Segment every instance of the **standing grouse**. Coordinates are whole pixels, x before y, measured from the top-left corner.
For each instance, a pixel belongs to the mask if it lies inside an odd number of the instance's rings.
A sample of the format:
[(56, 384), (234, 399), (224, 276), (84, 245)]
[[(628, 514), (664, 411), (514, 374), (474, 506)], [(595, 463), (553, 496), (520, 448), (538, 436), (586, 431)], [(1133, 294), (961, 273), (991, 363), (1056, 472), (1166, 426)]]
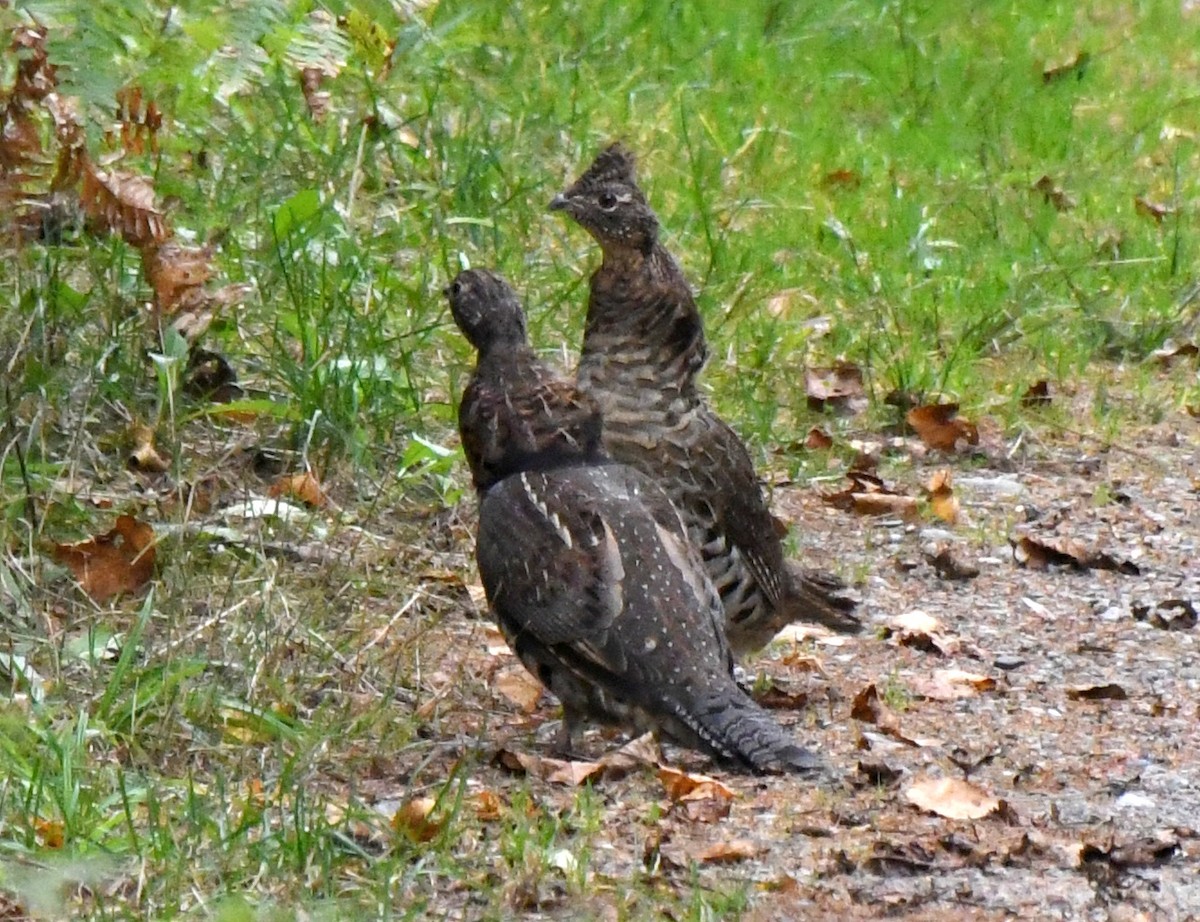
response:
[(854, 603), (836, 594), (843, 586), (833, 574), (802, 570), (785, 562), (782, 545), (747, 451), (737, 434), (708, 406), (695, 383), (707, 355), (702, 321), (691, 290), (674, 258), (658, 241), (659, 222), (636, 182), (634, 156), (619, 143), (606, 148), (576, 182), (550, 203), (550, 209), (565, 211), (595, 238), (603, 250), (603, 263), (592, 276), (585, 331), (577, 377), (580, 387), (599, 401), (604, 417), (604, 446), (613, 457), (656, 478), (678, 508), (720, 594), (729, 642), (738, 657), (762, 647), (785, 625), (797, 620), (813, 621), (845, 633), (858, 632), (862, 624), (852, 613)]
[(525, 666), (562, 701), (567, 745), (584, 717), (660, 734), (731, 764), (757, 772), (818, 771), (821, 759), (798, 745), (736, 685), (718, 596), (668, 497), (654, 482), (631, 467), (606, 461), (600, 449), (601, 418), (591, 399), (541, 365), (526, 341), (524, 317), (517, 299), (503, 278), (485, 270), (466, 270), (445, 289), (456, 323), (479, 353), (476, 368), (458, 411), (462, 441), (480, 497), (476, 558), (487, 597), (504, 636)]

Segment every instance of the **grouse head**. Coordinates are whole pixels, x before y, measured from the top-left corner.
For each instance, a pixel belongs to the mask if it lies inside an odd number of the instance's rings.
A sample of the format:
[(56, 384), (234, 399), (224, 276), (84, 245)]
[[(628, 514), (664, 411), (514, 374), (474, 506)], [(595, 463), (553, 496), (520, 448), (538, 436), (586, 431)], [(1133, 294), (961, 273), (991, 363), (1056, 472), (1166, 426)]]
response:
[(618, 142), (606, 147), (576, 182), (550, 202), (549, 209), (553, 211), (565, 211), (595, 238), (604, 250), (633, 248), (647, 254), (657, 242), (658, 220), (636, 182), (634, 155)]
[(516, 294), (508, 283), (499, 275), (486, 269), (468, 269), (459, 273), (443, 291), (448, 300), (455, 322), (474, 348), (482, 354), (497, 344), (525, 344), (527, 336), (524, 313)]

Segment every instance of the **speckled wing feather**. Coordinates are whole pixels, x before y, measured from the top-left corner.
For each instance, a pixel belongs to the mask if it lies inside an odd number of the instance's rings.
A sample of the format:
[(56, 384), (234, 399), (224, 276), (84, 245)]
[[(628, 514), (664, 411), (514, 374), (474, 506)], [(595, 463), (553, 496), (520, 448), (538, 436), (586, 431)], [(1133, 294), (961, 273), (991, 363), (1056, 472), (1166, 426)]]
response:
[(674, 740), (755, 771), (812, 771), (820, 760), (794, 743), (732, 680), (732, 657), (722, 634), (720, 602), (668, 499), (650, 479), (620, 464), (530, 472), (509, 477), (488, 491), (481, 503), (477, 558), (485, 590), (502, 630), (525, 665), (562, 700), (568, 721), (584, 716), (641, 728), (656, 728)]

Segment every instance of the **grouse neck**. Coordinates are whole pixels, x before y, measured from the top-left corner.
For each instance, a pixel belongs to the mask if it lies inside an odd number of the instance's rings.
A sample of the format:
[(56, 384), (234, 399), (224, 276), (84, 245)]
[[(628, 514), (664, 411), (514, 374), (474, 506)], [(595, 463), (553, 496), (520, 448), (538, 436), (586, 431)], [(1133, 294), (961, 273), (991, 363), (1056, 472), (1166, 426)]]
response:
[(703, 326), (691, 289), (673, 257), (658, 243), (647, 255), (632, 248), (616, 252), (605, 251), (603, 263), (593, 276), (580, 365), (581, 379), (594, 386), (619, 385), (622, 381), (642, 389), (648, 385), (690, 397), (695, 395), (695, 379), (703, 366), (707, 352)]

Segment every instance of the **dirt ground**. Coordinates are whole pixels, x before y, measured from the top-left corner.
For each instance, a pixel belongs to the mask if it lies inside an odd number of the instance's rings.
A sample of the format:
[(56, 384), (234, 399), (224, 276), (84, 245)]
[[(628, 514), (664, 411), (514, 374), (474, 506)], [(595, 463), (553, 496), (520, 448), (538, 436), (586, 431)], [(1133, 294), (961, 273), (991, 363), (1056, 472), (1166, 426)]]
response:
[[(747, 665), (761, 696), (798, 738), (826, 753), (831, 774), (820, 782), (732, 775), (683, 750), (667, 748), (665, 763), (718, 777), (734, 796), (672, 793), (653, 768), (591, 775), (603, 815), (588, 857), (591, 906), (541, 881), (528, 893), (509, 880), (511, 907), (534, 918), (643, 917), (657, 887), (679, 894), (696, 885), (726, 892), (739, 881), (747, 885), (746, 919), (1200, 919), (1200, 561), (1200, 424), (1186, 420), (1146, 432), (1127, 447), (1105, 449), (1093, 440), (1066, 436), (1051, 445), (1028, 442), (983, 456), (922, 457), (896, 467), (894, 487), (917, 497), (933, 472), (950, 466), (961, 517), (951, 526), (926, 513), (915, 523), (898, 516), (864, 517), (831, 507), (820, 496), (842, 484), (775, 487), (774, 509), (793, 529), (801, 558), (857, 580), (870, 630), (853, 639), (792, 630)], [(469, 789), (501, 794), (526, 783), (535, 801), (569, 811), (578, 793), (563, 766), (541, 762), (557, 723), (554, 702), (542, 694), (522, 699), (520, 673), (479, 610), (447, 615), (443, 656), (456, 656), (464, 713), (442, 712), (439, 727), (461, 726), (461, 747), (483, 746)], [(595, 733), (586, 741), (591, 756), (613, 749), (622, 741)], [(474, 917), (466, 897), (443, 906), (451, 917)], [(963, 788), (924, 785), (924, 781), (964, 780)]]

